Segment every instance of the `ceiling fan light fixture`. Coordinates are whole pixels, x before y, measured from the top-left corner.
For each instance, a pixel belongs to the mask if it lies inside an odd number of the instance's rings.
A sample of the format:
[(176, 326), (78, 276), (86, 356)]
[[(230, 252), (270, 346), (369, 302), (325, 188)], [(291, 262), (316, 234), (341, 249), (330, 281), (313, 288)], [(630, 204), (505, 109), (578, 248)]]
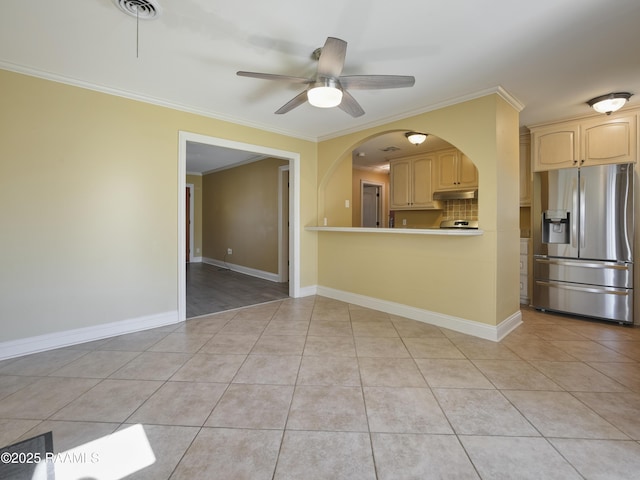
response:
[(632, 95), (631, 93), (625, 92), (619, 92), (615, 93), (611, 93), (593, 98), (586, 103), (599, 113), (604, 113), (608, 115), (622, 108)]
[(311, 87), (307, 92), (307, 97), (310, 104), (316, 107), (323, 108), (331, 108), (340, 105), (344, 92), (335, 86), (329, 85), (322, 85)]
[(417, 146), (418, 145), (422, 144), (426, 139), (427, 138), (427, 134), (416, 132), (406, 132), (405, 135), (409, 142)]
[(308, 87), (277, 110), (274, 114), (284, 114), (308, 101), (311, 105), (321, 108), (338, 107), (353, 118), (357, 118), (365, 114), (364, 110), (348, 90), (352, 89), (369, 90), (412, 87), (415, 83), (415, 78), (411, 76), (387, 75), (342, 75), (346, 54), (347, 42), (336, 37), (327, 37), (324, 46), (314, 51), (312, 58), (318, 62), (315, 76), (309, 78), (294, 76), (244, 71), (237, 71), (238, 76), (282, 81), (298, 84), (303, 84)]

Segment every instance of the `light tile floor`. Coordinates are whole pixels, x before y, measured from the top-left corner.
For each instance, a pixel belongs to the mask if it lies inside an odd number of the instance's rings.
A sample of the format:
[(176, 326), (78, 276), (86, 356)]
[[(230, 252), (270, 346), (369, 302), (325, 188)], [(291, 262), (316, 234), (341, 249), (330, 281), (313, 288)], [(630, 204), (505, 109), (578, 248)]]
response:
[(640, 479), (640, 329), (522, 309), (524, 324), (498, 344), (437, 327), (321, 297), (283, 300), (188, 320), (183, 324), (112, 338), (0, 362), (0, 445), (6, 445), (52, 429), (55, 451), (63, 451), (134, 423), (143, 423), (158, 461), (130, 479), (419, 479), (442, 478), (469, 479)]

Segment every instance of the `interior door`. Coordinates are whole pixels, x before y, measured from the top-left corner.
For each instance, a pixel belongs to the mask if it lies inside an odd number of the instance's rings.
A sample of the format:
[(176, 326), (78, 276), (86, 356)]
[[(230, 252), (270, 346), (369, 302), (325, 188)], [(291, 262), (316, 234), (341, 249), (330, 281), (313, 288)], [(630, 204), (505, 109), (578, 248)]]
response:
[(190, 263), (190, 199), (191, 197), (190, 192), (190, 188), (186, 187), (186, 191), (185, 196), (186, 200), (185, 204), (186, 206), (185, 219), (186, 241), (186, 263)]
[(379, 227), (379, 197), (380, 199), (379, 187), (374, 185), (363, 185), (362, 192), (362, 227), (366, 227), (375, 228)]

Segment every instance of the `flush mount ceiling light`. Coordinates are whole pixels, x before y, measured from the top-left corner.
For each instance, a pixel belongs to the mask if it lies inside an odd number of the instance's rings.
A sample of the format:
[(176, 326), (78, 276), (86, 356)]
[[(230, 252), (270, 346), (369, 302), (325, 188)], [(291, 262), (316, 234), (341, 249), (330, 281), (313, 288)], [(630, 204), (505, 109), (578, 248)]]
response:
[(597, 112), (609, 115), (623, 107), (632, 95), (631, 93), (625, 92), (620, 92), (616, 93), (611, 93), (593, 98), (586, 103), (593, 108)]
[(422, 144), (426, 139), (427, 138), (427, 134), (425, 134), (417, 132), (406, 132), (405, 135), (409, 142), (417, 146), (418, 145)]
[(323, 108), (331, 108), (340, 105), (343, 95), (342, 90), (337, 87), (337, 82), (333, 79), (324, 79), (324, 81), (317, 81), (307, 92), (307, 98), (310, 104), (316, 107)]

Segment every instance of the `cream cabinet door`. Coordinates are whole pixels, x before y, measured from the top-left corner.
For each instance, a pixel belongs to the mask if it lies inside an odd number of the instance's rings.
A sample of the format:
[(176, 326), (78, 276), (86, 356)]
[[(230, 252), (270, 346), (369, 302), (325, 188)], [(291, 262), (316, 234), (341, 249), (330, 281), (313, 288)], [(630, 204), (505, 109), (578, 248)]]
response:
[(390, 162), (390, 209), (395, 209), (406, 208), (410, 206), (411, 192), (411, 162), (408, 160), (396, 160)]
[(600, 120), (584, 123), (582, 127), (582, 153), (581, 164), (588, 165), (635, 162), (637, 153), (637, 118), (634, 114), (604, 121)]
[(548, 127), (532, 132), (533, 153), (534, 171), (542, 171), (570, 167), (578, 165), (580, 154), (580, 128), (578, 124), (573, 125), (559, 126)]
[(458, 186), (464, 188), (470, 188), (478, 186), (478, 171), (476, 167), (469, 157), (463, 154), (460, 154), (459, 159), (459, 167)]
[(433, 169), (434, 157), (425, 157), (423, 158), (417, 158), (412, 161), (412, 207), (417, 208), (428, 208), (433, 207), (434, 203), (433, 198)]
[(440, 190), (454, 189), (458, 188), (459, 174), (459, 152), (456, 150), (449, 150), (438, 153), (437, 158), (436, 180), (435, 189)]
[(436, 177), (436, 182), (434, 186), (435, 190), (458, 190), (462, 188), (473, 188), (478, 186), (478, 172), (476, 167), (472, 161), (468, 157), (457, 150), (448, 150), (440, 152), (437, 156)]

